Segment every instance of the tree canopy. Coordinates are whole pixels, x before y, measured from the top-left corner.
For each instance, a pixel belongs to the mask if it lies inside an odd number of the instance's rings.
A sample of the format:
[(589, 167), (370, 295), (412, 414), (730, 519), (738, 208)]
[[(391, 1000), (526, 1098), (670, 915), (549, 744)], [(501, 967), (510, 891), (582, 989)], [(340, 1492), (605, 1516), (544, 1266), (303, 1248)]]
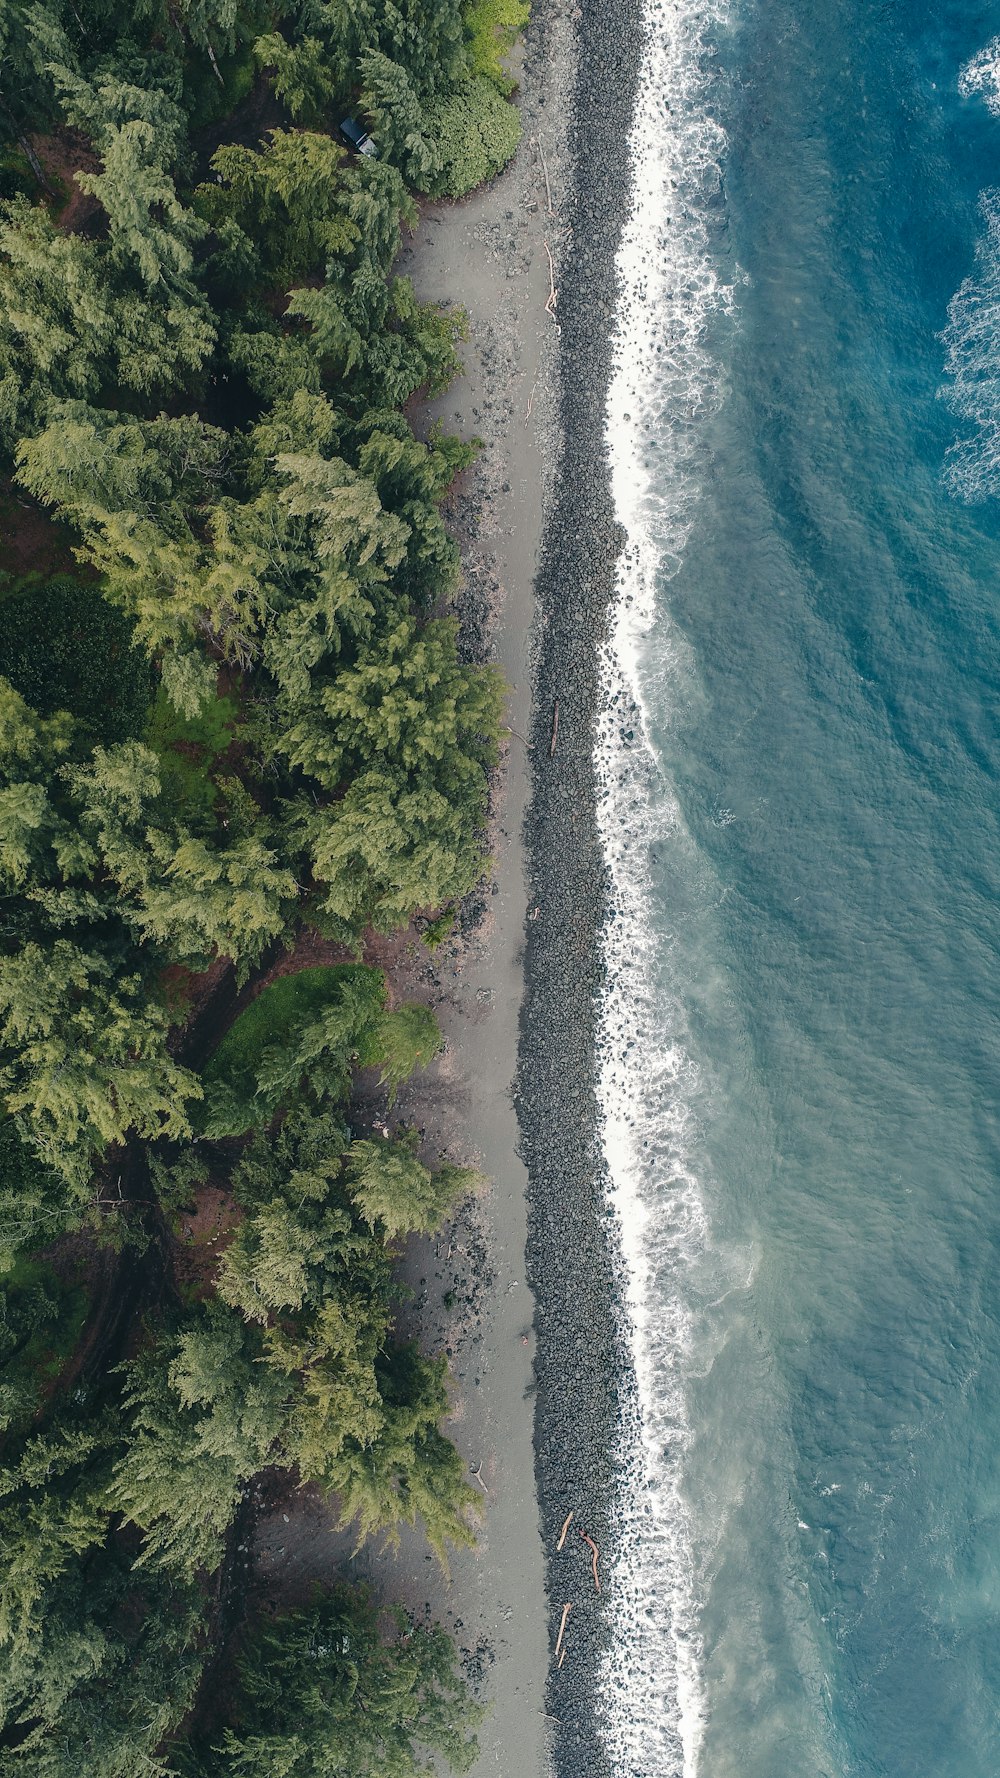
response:
[[(504, 686), (492, 665), (468, 657), (451, 604), (462, 572), (444, 501), (476, 449), (441, 430), (415, 434), (413, 398), (442, 392), (459, 367), (465, 317), (423, 302), (395, 266), (420, 193), (455, 196), (506, 165), (521, 132), (501, 58), (525, 12), (518, 0), (67, 0), (0, 0), (0, 489), (21, 571), (0, 577), (0, 1773), (55, 1778), (415, 1778), (435, 1761), (468, 1770), (477, 1716), (446, 1636), (341, 1586), (262, 1627), (232, 1580), (262, 1472), (317, 1489), (359, 1545), (419, 1524), (437, 1555), (473, 1540), (480, 1499), (444, 1426), (452, 1405), (446, 1360), (400, 1336), (396, 1266), (406, 1240), (435, 1232), (479, 1183), (473, 1170), (428, 1156), (395, 1113), (397, 1091), (442, 1045), (434, 1015), (372, 963), (384, 935), (454, 905), (481, 877)], [(377, 156), (352, 153), (338, 127), (351, 114), (376, 136)], [(393, 1130), (358, 1107), (361, 1078)]]

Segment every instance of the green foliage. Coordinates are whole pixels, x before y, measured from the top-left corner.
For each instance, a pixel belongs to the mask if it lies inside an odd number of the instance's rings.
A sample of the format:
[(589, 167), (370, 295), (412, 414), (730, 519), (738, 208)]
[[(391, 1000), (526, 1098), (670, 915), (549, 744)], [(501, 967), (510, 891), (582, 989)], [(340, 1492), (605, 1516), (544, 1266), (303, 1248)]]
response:
[(49, 1266), (21, 1257), (0, 1286), (0, 1432), (8, 1434), (12, 1427), (24, 1431), (40, 1403), (43, 1388), (55, 1381), (75, 1346), (87, 1314), (88, 1298), (84, 1285), (63, 1283)]
[(399, 168), (408, 184), (419, 190), (429, 191), (441, 168), (442, 158), (436, 142), (427, 134), (421, 101), (405, 69), (377, 50), (371, 50), (361, 57), (360, 66), (363, 81), (362, 102), (378, 141), (380, 155), (385, 155)]
[(261, 152), (235, 144), (218, 149), (211, 164), (218, 183), (200, 186), (196, 195), (202, 212), (214, 225), (231, 218), (254, 242), (266, 276), (285, 288), (297, 276), (305, 276), (352, 245), (350, 223), (340, 203), (341, 168), (347, 152), (329, 137), (315, 132), (274, 130)]
[(75, 403), (49, 406), (50, 424), (18, 448), (18, 479), (43, 505), (58, 506), (81, 533), (85, 555), (104, 578), (106, 595), (133, 618), (139, 639), (152, 651), (187, 642), (200, 623), (225, 634), (257, 596), (256, 584), (246, 565), (233, 559), (225, 508), (211, 515), (208, 539), (203, 538), (201, 516), (213, 502), (214, 486), (222, 472), (227, 440), (222, 432), (188, 416), (144, 421)]
[(284, 1101), (293, 1096), (306, 1069), (319, 1070), (318, 1078), (340, 1094), (348, 1078), (351, 1065), (382, 1014), (386, 988), (381, 973), (361, 966), (318, 966), (275, 979), (242, 1013), (220, 1043), (205, 1070), (206, 1124), (212, 1135), (239, 1134), (254, 1126), (268, 1123)]
[(171, 1058), (166, 1045), (168, 1023), (164, 1010), (148, 1001), (140, 977), (118, 977), (104, 958), (59, 939), (47, 953), (34, 943), (0, 962), (0, 1084), (9, 1112), (22, 1115), (37, 1153), (81, 1195), (87, 1192), (93, 1160), (134, 1130), (146, 1138), (189, 1134), (187, 1106), (202, 1094), (198, 1081)]
[(464, 1465), (454, 1445), (440, 1433), (440, 1422), (448, 1411), (445, 1359), (427, 1360), (413, 1343), (390, 1348), (376, 1364), (382, 1418), (378, 1438), (367, 1443), (355, 1437), (348, 1438), (321, 1478), (336, 1495), (342, 1524), (354, 1527), (358, 1546), (367, 1538), (384, 1532), (390, 1545), (397, 1543), (400, 1524), (415, 1525), (419, 1519), (430, 1544), (445, 1566), (447, 1544), (471, 1546), (475, 1540), (468, 1515), (480, 1507), (480, 1498), (465, 1479)]
[(219, 1306), (206, 1311), (172, 1343), (166, 1365), (158, 1352), (131, 1365), (125, 1404), (131, 1413), (130, 1442), (116, 1465), (110, 1496), (114, 1506), (145, 1533), (141, 1564), (155, 1559), (192, 1576), (199, 1568), (214, 1572), (222, 1557), (222, 1538), (232, 1519), (245, 1482), (268, 1462), (280, 1433), (283, 1391), (279, 1380), (257, 1362), (257, 1349), (242, 1320)]
[(451, 1772), (467, 1773), (477, 1753), (474, 1730), (482, 1717), (459, 1673), (451, 1640), (438, 1628), (415, 1627), (401, 1612), (381, 1613), (365, 1592), (339, 1587), (308, 1607), (257, 1628), (240, 1663), (241, 1696), (218, 1748), (198, 1748), (195, 1769), (200, 1778), (387, 1778), (421, 1778), (437, 1755)]
[(109, 1510), (101, 1499), (101, 1470), (64, 1474), (62, 1457), (49, 1441), (49, 1448), (31, 1452), (30, 1481), (0, 1513), (0, 1737), (0, 1771), (6, 1776), (24, 1770), (50, 1778), (135, 1778), (163, 1771), (158, 1750), (190, 1709), (203, 1668), (205, 1606), (197, 1588), (177, 1578), (135, 1573), (121, 1539), (108, 1538)]
[(465, 20), (472, 74), (489, 78), (503, 97), (509, 97), (515, 84), (503, 66), (502, 58), (511, 50), (518, 35), (528, 23), (530, 12), (529, 0), (472, 0), (466, 9)]
[(282, 1105), (294, 1098), (304, 1080), (314, 1094), (339, 1100), (346, 1095), (353, 1067), (378, 1066), (392, 1093), (419, 1066), (426, 1066), (440, 1045), (440, 1032), (431, 1010), (415, 1005), (386, 1010), (386, 980), (380, 971), (358, 965), (317, 966), (273, 981), (241, 1014), (217, 1048), (204, 1073), (206, 1104), (203, 1125), (211, 1136), (235, 1135), (268, 1124)]
[(218, 793), (211, 772), (221, 755), (232, 745), (236, 735), (237, 707), (233, 699), (214, 695), (195, 716), (188, 716), (180, 712), (165, 691), (160, 689), (151, 712), (145, 738), (158, 759), (161, 794), (165, 805), (177, 819), (198, 830), (211, 826)]
[(277, 31), (259, 37), (254, 46), (255, 57), (261, 66), (270, 70), (274, 91), (286, 106), (294, 121), (310, 127), (319, 123), (328, 110), (335, 75), (322, 41), (308, 35), (296, 43), (290, 43)]
[(16, 1119), (6, 1115), (0, 1119), (0, 1274), (9, 1272), (21, 1254), (45, 1246), (79, 1220), (79, 1210), (67, 1201), (64, 1181), (56, 1171), (42, 1162), (37, 1153), (26, 1141)]
[[(176, 1748), (198, 1690), (208, 1631), (228, 1626), (235, 1595), (211, 1590), (250, 1478), (274, 1464), (322, 1487), (359, 1540), (421, 1522), (435, 1551), (470, 1540), (475, 1493), (441, 1424), (449, 1409), (445, 1365), (395, 1341), (394, 1241), (433, 1228), (476, 1177), (420, 1163), (413, 1138), (351, 1141), (349, 1095), (358, 1070), (376, 1068), (389, 1096), (441, 1043), (428, 1008), (390, 1004), (384, 975), (354, 962), (277, 979), (252, 1001), (197, 1078), (182, 1064), (226, 1013), (195, 975), (226, 955), (243, 981), (271, 943), (292, 936), (302, 911), (357, 958), (369, 927), (393, 928), (457, 900), (479, 875), (502, 692), (496, 673), (464, 662), (448, 607), (459, 573), (441, 502), (472, 451), (453, 438), (418, 441), (402, 409), (418, 389), (440, 392), (456, 372), (464, 318), (421, 303), (395, 267), (414, 189), (458, 193), (505, 164), (518, 135), (498, 59), (524, 12), (517, 0), (314, 0), (291, 10), (255, 0), (129, 0), (121, 7), (0, 5), (6, 151), (0, 161), (0, 472), (72, 534), (89, 575), (2, 584), (0, 608), (0, 1430), (0, 1778), (165, 1778), (177, 1758), (187, 1772), (412, 1778), (437, 1757), (466, 1770), (471, 1720), (444, 1638), (379, 1621), (366, 1600), (339, 1594), (280, 1627), (273, 1651), (253, 1637), (219, 1732)], [(157, 1259), (153, 1292), (124, 1275), (96, 1297), (85, 1349), (71, 1364), (89, 1299), (59, 1238), (88, 1218), (105, 1227), (110, 1197)], [(194, 1198), (221, 1202), (218, 1260), (202, 1248), (197, 1276), (171, 1266), (170, 1220)], [(332, 129), (349, 108), (371, 121), (382, 151), (376, 161), (346, 153)], [(54, 195), (35, 180), (33, 142), (85, 161)], [(294, 124), (251, 144), (278, 101)], [(109, 1352), (137, 1354), (115, 1375), (96, 1375)]]
[(481, 1182), (473, 1170), (446, 1165), (433, 1172), (416, 1157), (417, 1138), (412, 1135), (395, 1141), (355, 1141), (346, 1156), (347, 1189), (368, 1225), (382, 1228), (388, 1238), (413, 1232), (429, 1233), (438, 1228), (458, 1202)]
[(88, 741), (108, 744), (137, 736), (145, 727), (152, 695), (152, 680), (148, 661), (133, 647), (133, 625), (101, 596), (100, 589), (89, 583), (62, 576), (46, 581), (22, 580), (0, 590), (0, 672), (32, 707), (47, 717), (62, 708), (77, 718)]
[(389, 1087), (390, 1103), (394, 1102), (399, 1086), (409, 1079), (418, 1068), (426, 1068), (441, 1047), (441, 1032), (431, 1008), (417, 1003), (402, 1004), (385, 1013), (378, 1030), (378, 1055), (370, 1052), (364, 1059), (381, 1063), (380, 1083)]
[(435, 195), (458, 197), (495, 176), (505, 167), (517, 149), (522, 132), (519, 114), (500, 94), (492, 79), (478, 75), (454, 91), (432, 101), (425, 110), (426, 125), (436, 138), (441, 158), (441, 169), (430, 188)]

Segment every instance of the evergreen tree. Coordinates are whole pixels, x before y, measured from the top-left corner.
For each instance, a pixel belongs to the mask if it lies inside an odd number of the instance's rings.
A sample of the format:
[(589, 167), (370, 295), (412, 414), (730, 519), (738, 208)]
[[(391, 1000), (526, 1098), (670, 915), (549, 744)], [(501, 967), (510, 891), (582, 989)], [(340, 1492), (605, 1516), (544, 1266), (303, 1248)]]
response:
[(439, 1628), (415, 1628), (401, 1612), (380, 1613), (364, 1592), (337, 1588), (307, 1608), (257, 1628), (240, 1665), (240, 1688), (235, 1711), (218, 1748), (196, 1747), (194, 1769), (199, 1778), (377, 1778), (421, 1778), (437, 1755), (453, 1773), (468, 1772), (477, 1750), (473, 1732), (481, 1716), (457, 1670), (452, 1642)]
[(441, 156), (436, 144), (427, 132), (420, 99), (405, 69), (377, 50), (369, 50), (360, 59), (363, 104), (378, 140), (380, 153), (386, 154), (401, 171), (408, 184), (419, 190), (429, 190), (441, 168)]
[(291, 44), (277, 31), (258, 37), (253, 51), (260, 65), (269, 69), (274, 90), (285, 105), (294, 121), (309, 127), (317, 124), (327, 112), (331, 96), (339, 83), (338, 71), (319, 37), (306, 36)]
[(187, 1105), (202, 1094), (197, 1080), (171, 1058), (166, 1044), (168, 1021), (164, 1010), (151, 1001), (140, 976), (118, 976), (108, 960), (60, 938), (48, 951), (32, 942), (17, 955), (0, 960), (0, 1082), (9, 1112), (22, 1116), (37, 1152), (81, 1194), (87, 1191), (93, 1159), (134, 1131), (144, 1138), (188, 1135)]
[[(195, 300), (192, 278), (195, 247), (207, 233), (205, 222), (181, 204), (165, 162), (173, 143), (159, 139), (155, 125), (141, 118), (132, 118), (103, 132), (101, 173), (77, 173), (79, 187), (98, 199), (108, 216), (111, 266), (126, 272), (135, 271), (150, 291), (160, 284)], [(204, 336), (200, 350), (190, 361), (197, 365), (211, 347), (213, 336), (206, 311), (203, 315)]]
[(480, 1498), (466, 1481), (464, 1465), (454, 1445), (439, 1431), (440, 1422), (448, 1411), (445, 1359), (427, 1360), (412, 1343), (389, 1348), (377, 1361), (381, 1422), (378, 1436), (368, 1442), (350, 1435), (332, 1456), (321, 1479), (335, 1497), (342, 1525), (354, 1527), (358, 1548), (367, 1538), (384, 1533), (390, 1545), (397, 1542), (399, 1525), (421, 1522), (431, 1547), (446, 1566), (446, 1544), (471, 1545), (475, 1540), (468, 1515), (480, 1506)]
[(429, 1233), (438, 1228), (456, 1204), (479, 1184), (479, 1176), (472, 1170), (446, 1165), (433, 1172), (421, 1163), (416, 1154), (416, 1138), (412, 1135), (393, 1141), (353, 1141), (345, 1161), (350, 1195), (370, 1226), (382, 1228), (388, 1238), (413, 1232)]
[(258, 1349), (241, 1318), (219, 1304), (207, 1310), (170, 1344), (131, 1364), (125, 1401), (130, 1414), (129, 1443), (116, 1465), (110, 1500), (145, 1535), (141, 1563), (156, 1560), (187, 1574), (216, 1570), (222, 1556), (222, 1539), (234, 1515), (244, 1484), (273, 1456), (280, 1431), (285, 1390), (276, 1374), (258, 1363)]

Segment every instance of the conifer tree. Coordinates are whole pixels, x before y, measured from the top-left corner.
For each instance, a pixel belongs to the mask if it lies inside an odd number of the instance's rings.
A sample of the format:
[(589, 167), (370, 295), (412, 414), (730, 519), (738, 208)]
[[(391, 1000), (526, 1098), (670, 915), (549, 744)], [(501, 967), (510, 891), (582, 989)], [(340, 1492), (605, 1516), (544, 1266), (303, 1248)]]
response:
[(429, 190), (441, 167), (441, 154), (426, 129), (423, 111), (417, 92), (406, 70), (378, 50), (369, 50), (360, 59), (363, 104), (378, 140), (380, 152), (386, 154), (399, 168), (407, 182), (418, 190)]
[(257, 1362), (258, 1349), (243, 1320), (228, 1309), (216, 1304), (183, 1330), (171, 1347), (153, 1352), (131, 1365), (125, 1401), (130, 1414), (128, 1446), (117, 1463), (109, 1499), (145, 1535), (141, 1564), (156, 1560), (191, 1576), (201, 1568), (213, 1573), (222, 1558), (222, 1540), (236, 1510), (243, 1486), (274, 1454), (281, 1428), (284, 1388), (279, 1377)]
[(418, 1231), (428, 1233), (438, 1228), (459, 1201), (479, 1184), (479, 1176), (472, 1170), (446, 1165), (433, 1172), (418, 1159), (416, 1138), (412, 1135), (392, 1141), (360, 1140), (352, 1143), (345, 1161), (350, 1196), (370, 1226), (381, 1228), (389, 1238)]
[(398, 1542), (399, 1525), (420, 1523), (439, 1560), (446, 1565), (446, 1545), (471, 1545), (476, 1540), (468, 1517), (481, 1501), (466, 1480), (464, 1466), (456, 1448), (438, 1429), (448, 1411), (445, 1359), (427, 1360), (412, 1343), (391, 1348), (380, 1358), (377, 1367), (381, 1415), (379, 1436), (367, 1443), (351, 1435), (332, 1456), (321, 1479), (334, 1496), (342, 1525), (353, 1528), (358, 1548), (367, 1538), (383, 1534), (390, 1545)]
[(21, 1116), (39, 1155), (67, 1179), (76, 1193), (86, 1193), (92, 1162), (111, 1144), (122, 1143), (132, 1130), (144, 1138), (188, 1135), (187, 1106), (202, 1095), (198, 1080), (171, 1058), (166, 1044), (168, 1021), (165, 1011), (150, 1000), (140, 976), (119, 976), (107, 959), (59, 938), (48, 951), (31, 942), (17, 955), (0, 960), (0, 1085), (9, 1112)]
[(437, 1755), (453, 1773), (468, 1772), (477, 1750), (473, 1732), (481, 1716), (458, 1672), (451, 1640), (438, 1628), (415, 1628), (401, 1612), (380, 1613), (366, 1593), (338, 1587), (307, 1608), (256, 1629), (239, 1668), (240, 1688), (234, 1712), (218, 1748), (196, 1747), (194, 1769), (199, 1778), (387, 1778), (421, 1778)]

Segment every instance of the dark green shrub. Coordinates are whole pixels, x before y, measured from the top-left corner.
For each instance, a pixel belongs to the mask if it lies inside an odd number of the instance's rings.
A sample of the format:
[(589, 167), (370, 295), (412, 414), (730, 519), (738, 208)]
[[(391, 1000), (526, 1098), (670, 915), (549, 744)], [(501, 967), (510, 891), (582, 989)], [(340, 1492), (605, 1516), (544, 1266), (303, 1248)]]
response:
[(429, 188), (434, 195), (459, 197), (498, 174), (514, 155), (523, 131), (518, 111), (499, 94), (494, 82), (481, 75), (452, 92), (429, 103), (425, 110), (426, 125), (440, 152), (441, 168)]
[(80, 720), (92, 741), (108, 745), (138, 737), (146, 727), (153, 690), (152, 672), (147, 657), (133, 646), (133, 626), (126, 616), (104, 600), (97, 586), (64, 575), (48, 580), (25, 579), (0, 590), (0, 671), (31, 706), (45, 716), (64, 708)]

